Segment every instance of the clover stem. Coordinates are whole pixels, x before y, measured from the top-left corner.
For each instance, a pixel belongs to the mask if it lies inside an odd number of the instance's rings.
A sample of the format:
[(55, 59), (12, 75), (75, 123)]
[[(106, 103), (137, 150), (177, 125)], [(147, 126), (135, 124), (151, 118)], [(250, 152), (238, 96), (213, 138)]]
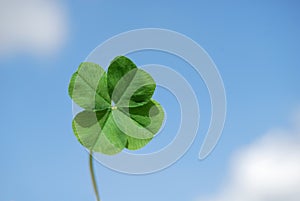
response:
[(97, 201), (101, 201), (100, 200), (99, 194), (96, 181), (95, 176), (93, 165), (93, 155), (92, 157), (93, 152), (91, 151), (90, 150), (89, 157), (89, 165), (91, 177), (93, 186)]

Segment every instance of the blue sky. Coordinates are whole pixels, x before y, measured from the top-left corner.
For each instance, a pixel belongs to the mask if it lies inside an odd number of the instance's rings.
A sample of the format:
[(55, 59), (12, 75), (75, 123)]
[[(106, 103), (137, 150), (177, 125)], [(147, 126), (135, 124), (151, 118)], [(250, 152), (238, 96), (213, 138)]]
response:
[[(300, 67), (299, 54), (300, 50), (299, 3), (295, 1), (191, 1), (184, 2), (166, 1), (65, 1), (61, 2), (40, 0), (26, 3), (20, 1), (16, 3), (0, 2), (0, 11), (11, 11), (0, 16), (0, 89), (2, 93), (0, 101), (2, 110), (0, 120), (2, 139), (0, 143), (0, 201), (69, 200), (77, 201), (86, 200), (95, 200), (88, 170), (88, 153), (77, 141), (71, 130), (72, 112), (72, 103), (67, 93), (69, 79), (78, 66), (96, 46), (114, 35), (134, 29), (151, 27), (169, 29), (187, 35), (204, 48), (215, 62), (223, 79), (227, 97), (227, 117), (222, 137), (214, 151), (206, 160), (198, 161), (198, 154), (210, 117), (209, 97), (204, 83), (186, 68), (180, 68), (186, 64), (177, 58), (160, 52), (149, 51), (128, 55), (139, 65), (154, 63), (168, 65), (177, 71), (190, 81), (199, 98), (201, 113), (201, 120), (198, 135), (191, 148), (183, 158), (169, 168), (155, 174), (136, 176), (117, 173), (99, 164), (95, 167), (102, 201), (131, 200), (152, 200), (197, 201), (203, 197), (214, 197), (230, 179), (229, 173), (234, 155), (246, 147), (251, 147), (270, 130), (278, 128), (289, 128), (291, 117), (300, 105), (299, 83)], [(169, 117), (161, 140), (164, 144), (171, 140), (178, 124), (178, 107), (171, 94), (159, 88), (154, 96), (167, 107)], [(158, 140), (153, 145), (161, 146)], [(21, 15), (34, 17), (25, 18)], [(12, 16), (7, 13), (17, 13)]]

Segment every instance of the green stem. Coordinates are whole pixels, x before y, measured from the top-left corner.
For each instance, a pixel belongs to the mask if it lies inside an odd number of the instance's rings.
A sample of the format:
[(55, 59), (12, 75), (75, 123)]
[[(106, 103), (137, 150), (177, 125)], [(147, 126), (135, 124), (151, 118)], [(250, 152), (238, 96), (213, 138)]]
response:
[(92, 180), (92, 182), (93, 186), (97, 201), (101, 201), (100, 200), (99, 194), (96, 181), (94, 172), (93, 163), (93, 155), (92, 157), (93, 152), (91, 151), (90, 150), (89, 159), (89, 164), (90, 172)]

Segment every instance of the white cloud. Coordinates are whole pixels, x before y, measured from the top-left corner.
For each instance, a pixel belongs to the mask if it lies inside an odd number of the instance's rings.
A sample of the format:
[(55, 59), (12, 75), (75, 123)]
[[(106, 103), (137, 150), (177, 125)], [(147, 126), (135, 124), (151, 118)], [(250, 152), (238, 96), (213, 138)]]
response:
[[(290, 130), (274, 130), (267, 133), (260, 139), (248, 147), (239, 151), (234, 155), (231, 166), (231, 170), (228, 178), (218, 195), (212, 196), (210, 198), (198, 199), (198, 201), (300, 201), (300, 131), (297, 127)], [(300, 125), (300, 120), (298, 117), (296, 125)]]
[(67, 30), (67, 23), (65, 11), (61, 5), (55, 0), (0, 0), (0, 56), (13, 54), (19, 52), (23, 52), (37, 54), (51, 54), (56, 52), (60, 47), (65, 39)]

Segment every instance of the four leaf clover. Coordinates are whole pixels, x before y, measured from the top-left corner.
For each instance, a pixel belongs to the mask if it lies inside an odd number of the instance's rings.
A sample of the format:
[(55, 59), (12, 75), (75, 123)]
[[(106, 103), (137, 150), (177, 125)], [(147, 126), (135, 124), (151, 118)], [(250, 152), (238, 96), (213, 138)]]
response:
[(73, 131), (80, 143), (85, 147), (91, 151), (111, 155), (119, 153), (125, 148), (131, 150), (136, 150), (141, 148), (151, 141), (151, 140), (159, 130), (162, 124), (164, 117), (164, 112), (162, 106), (156, 101), (151, 99), (156, 87), (156, 85), (152, 77), (145, 71), (137, 68), (131, 60), (124, 56), (118, 56), (110, 63), (107, 73), (97, 64), (89, 62), (85, 62), (81, 63), (78, 69), (72, 76), (69, 86), (69, 94), (73, 101), (84, 110), (75, 116), (72, 122)]

